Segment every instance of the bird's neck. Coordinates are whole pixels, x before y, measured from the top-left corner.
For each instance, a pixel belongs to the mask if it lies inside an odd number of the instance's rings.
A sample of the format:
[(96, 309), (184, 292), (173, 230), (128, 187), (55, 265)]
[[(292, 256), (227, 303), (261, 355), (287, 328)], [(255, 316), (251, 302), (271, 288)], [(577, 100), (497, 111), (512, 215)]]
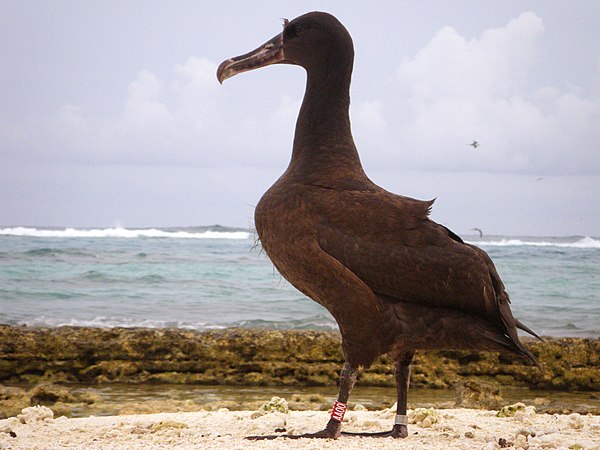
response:
[(327, 177), (342, 173), (353, 174), (357, 176), (364, 175), (359, 156), (352, 137), (349, 113), (350, 98), (349, 93), (351, 70), (343, 72), (333, 70), (321, 71), (315, 74), (308, 70), (306, 91), (297, 122), (292, 155), (289, 170), (305, 177), (310, 176), (323, 182)]

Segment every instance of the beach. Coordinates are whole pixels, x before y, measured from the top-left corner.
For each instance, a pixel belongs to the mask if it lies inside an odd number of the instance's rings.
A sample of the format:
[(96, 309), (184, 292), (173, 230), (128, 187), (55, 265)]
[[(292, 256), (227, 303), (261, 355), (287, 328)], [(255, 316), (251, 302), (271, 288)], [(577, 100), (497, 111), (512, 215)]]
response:
[[(540, 361), (541, 371), (512, 355), (450, 351), (418, 353), (413, 366), (412, 388), (409, 394), (409, 437), (403, 440), (343, 436), (338, 440), (284, 440), (248, 441), (243, 438), (250, 435), (296, 434), (319, 431), (326, 424), (336, 392), (336, 380), (343, 361), (337, 332), (230, 329), (206, 332), (173, 329), (115, 328), (110, 329), (75, 327), (44, 328), (0, 326), (0, 448), (283, 448), (457, 448), (554, 448), (589, 449), (600, 448), (600, 392), (599, 339), (551, 338), (545, 343), (530, 341), (526, 343)], [(384, 357), (361, 373), (344, 419), (343, 430), (365, 432), (390, 430), (395, 415), (393, 371)], [(112, 392), (112, 403), (101, 397), (103, 392)]]
[[(527, 406), (508, 417), (498, 417), (498, 411), (468, 409), (420, 410), (409, 411), (409, 436), (404, 439), (341, 436), (338, 440), (291, 439), (279, 438), (272, 440), (250, 441), (243, 438), (250, 435), (297, 434), (316, 431), (323, 428), (329, 416), (328, 412), (318, 411), (264, 412), (258, 411), (221, 411), (79, 418), (53, 417), (50, 409), (44, 407), (30, 408), (17, 417), (0, 421), (0, 448), (24, 449), (69, 448), (103, 449), (166, 448), (172, 449), (201, 448), (251, 449), (255, 448), (344, 449), (381, 449), (388, 448), (411, 449), (490, 449), (505, 448), (540, 449), (600, 449), (600, 416), (574, 414), (569, 415), (537, 414), (534, 406)], [(343, 430), (362, 432), (384, 431), (390, 428), (393, 421), (394, 410), (386, 409), (381, 411), (347, 411), (343, 426)]]

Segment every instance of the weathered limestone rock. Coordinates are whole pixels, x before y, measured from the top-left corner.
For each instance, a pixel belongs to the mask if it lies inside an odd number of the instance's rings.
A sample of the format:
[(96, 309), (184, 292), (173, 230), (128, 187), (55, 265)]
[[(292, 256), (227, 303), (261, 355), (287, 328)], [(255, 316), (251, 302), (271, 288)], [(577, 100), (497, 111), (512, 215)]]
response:
[[(0, 383), (8, 384), (67, 383), (72, 382), (97, 384), (112, 383), (158, 383), (232, 385), (329, 386), (336, 384), (343, 361), (339, 334), (334, 332), (233, 329), (201, 332), (180, 329), (102, 328), (62, 327), (58, 329), (0, 326)], [(417, 387), (448, 388), (470, 380), (485, 381), (501, 385), (522, 386), (536, 389), (600, 391), (600, 339), (561, 338), (548, 340), (548, 345), (535, 341), (527, 341), (527, 345), (540, 361), (541, 371), (517, 356), (492, 353), (476, 353), (465, 351), (418, 352), (412, 365), (412, 385)], [(370, 386), (394, 386), (393, 368), (386, 356), (382, 357), (360, 375), (359, 384)]]

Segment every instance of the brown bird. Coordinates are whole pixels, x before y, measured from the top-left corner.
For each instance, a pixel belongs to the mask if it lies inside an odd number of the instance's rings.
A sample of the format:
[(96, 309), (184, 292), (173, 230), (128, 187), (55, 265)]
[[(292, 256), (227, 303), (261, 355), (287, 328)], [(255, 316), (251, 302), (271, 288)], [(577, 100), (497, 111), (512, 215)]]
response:
[[(286, 171), (262, 197), (255, 210), (255, 224), (262, 247), (279, 272), (300, 291), (328, 309), (339, 325), (345, 363), (340, 375), (339, 395), (325, 429), (315, 433), (288, 437), (337, 438), (341, 434), (341, 422), (359, 367), (369, 367), (380, 355), (387, 354), (394, 360), (398, 397), (396, 417), (391, 431), (369, 435), (407, 437), (407, 398), (411, 361), (416, 350), (441, 349), (464, 349), (513, 352), (528, 358), (536, 364), (534, 356), (520, 343), (516, 327), (534, 334), (513, 317), (509, 305), (509, 297), (489, 256), (482, 250), (465, 242), (453, 232), (428, 218), (433, 201), (421, 201), (391, 193), (373, 183), (363, 170), (352, 135), (349, 114), (349, 92), (354, 56), (352, 39), (343, 25), (332, 14), (312, 12), (285, 23), (283, 32), (252, 52), (226, 60), (218, 67), (217, 76), (220, 82), (242, 72), (273, 64), (290, 64), (302, 66), (307, 71), (307, 87), (296, 125), (291, 161)], [(273, 438), (278, 436), (257, 436), (253, 438)]]

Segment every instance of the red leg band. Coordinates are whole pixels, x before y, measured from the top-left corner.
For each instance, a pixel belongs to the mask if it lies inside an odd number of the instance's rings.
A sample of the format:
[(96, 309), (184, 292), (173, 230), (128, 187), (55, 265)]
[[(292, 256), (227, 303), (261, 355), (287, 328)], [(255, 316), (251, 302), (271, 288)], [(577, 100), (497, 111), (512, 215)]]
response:
[(339, 422), (342, 422), (345, 413), (347, 409), (347, 404), (336, 401), (335, 401), (331, 415), (331, 418)]

